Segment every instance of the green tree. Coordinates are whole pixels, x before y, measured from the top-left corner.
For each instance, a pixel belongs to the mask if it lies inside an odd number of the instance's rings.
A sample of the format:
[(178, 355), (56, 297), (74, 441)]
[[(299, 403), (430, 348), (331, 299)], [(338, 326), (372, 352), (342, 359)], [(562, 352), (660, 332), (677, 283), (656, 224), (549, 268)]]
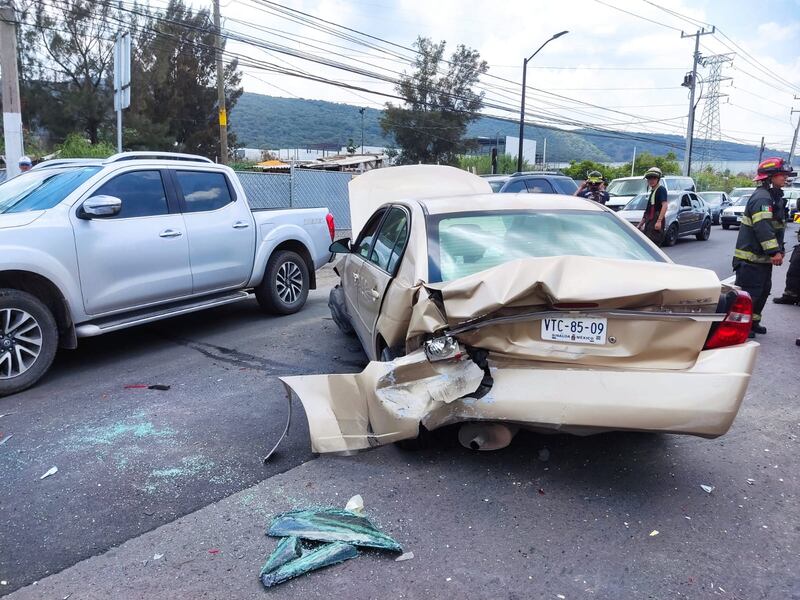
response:
[(70, 133), (66, 138), (64, 142), (57, 147), (60, 158), (107, 158), (116, 152), (115, 147), (109, 143), (105, 142), (100, 142), (96, 144), (92, 144), (88, 139), (81, 135), (76, 133)]
[(351, 138), (349, 138), (346, 147), (348, 154), (355, 154), (356, 150), (355, 141)]
[[(672, 151), (663, 156), (657, 156), (647, 152), (643, 152), (636, 156), (635, 163), (633, 171), (635, 175), (643, 175), (647, 169), (654, 166), (660, 168), (664, 175), (677, 175), (681, 174), (681, 166), (678, 161), (676, 156)], [(628, 162), (620, 168), (622, 172), (630, 176), (632, 163)]]
[[(470, 170), (474, 168), (476, 173), (480, 175), (491, 173), (491, 156), (487, 155), (476, 156), (468, 155), (459, 157), (458, 164), (459, 168)], [(498, 165), (497, 174), (510, 174), (516, 172), (517, 168), (517, 158), (503, 154), (497, 154)], [(532, 170), (532, 166), (527, 161), (523, 161), (523, 170)]]
[(481, 60), (478, 51), (459, 45), (446, 63), (443, 58), (446, 46), (445, 41), (435, 44), (429, 38), (419, 37), (414, 44), (419, 53), (414, 63), (414, 72), (410, 75), (404, 74), (396, 89), (405, 102), (405, 107), (387, 103), (384, 114), (380, 122), (382, 130), (393, 137), (400, 150), (398, 162), (402, 164), (427, 163), (458, 164), (458, 157), (468, 150), (464, 135), (469, 124), (479, 118), (479, 112), (483, 105), (483, 93), (478, 93), (473, 89), (482, 74), (489, 70), (486, 62)]

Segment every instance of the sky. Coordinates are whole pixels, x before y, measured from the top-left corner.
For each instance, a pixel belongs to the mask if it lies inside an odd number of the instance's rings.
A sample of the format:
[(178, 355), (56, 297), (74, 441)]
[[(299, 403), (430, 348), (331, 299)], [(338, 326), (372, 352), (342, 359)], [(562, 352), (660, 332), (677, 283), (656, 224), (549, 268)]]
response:
[[(555, 33), (568, 29), (569, 33), (547, 44), (528, 65), (527, 83), (538, 90), (527, 90), (527, 121), (569, 128), (584, 122), (610, 129), (685, 135), (688, 107), (688, 90), (680, 85), (686, 72), (691, 70), (695, 38), (681, 36), (714, 25), (717, 33), (700, 36), (700, 54), (706, 56), (730, 53), (732, 61), (723, 68), (720, 89), (720, 127), (723, 139), (757, 145), (763, 135), (769, 147), (788, 150), (800, 113), (789, 114), (800, 106), (800, 59), (800, 0), (698, 0), (692, 3), (681, 0), (498, 0), (494, 2), (467, 0), (287, 0), (273, 4), (260, 0), (222, 0), (223, 28), (238, 35), (327, 58), (391, 78), (412, 70), (408, 50), (419, 35), (447, 43), (447, 55), (460, 43), (477, 50), (490, 67), (480, 86), (487, 98), (484, 113), (518, 120), (523, 60)], [(390, 98), (263, 70), (264, 64), (272, 64), (378, 92), (395, 93), (393, 83), (311, 62), (285, 53), (230, 40), (228, 51), (247, 58), (243, 67), (245, 91), (285, 97), (318, 99), (379, 108)], [(380, 46), (379, 51), (299, 22), (304, 15), (281, 12), (278, 7), (290, 8), (330, 22), (310, 21)], [(395, 46), (340, 29), (336, 24), (380, 38)], [(701, 121), (706, 98), (699, 98), (696, 120)], [(698, 95), (708, 93), (710, 85), (699, 84)], [(707, 80), (708, 69), (700, 66), (701, 81)], [(205, 6), (210, 2), (193, 0), (194, 6)]]

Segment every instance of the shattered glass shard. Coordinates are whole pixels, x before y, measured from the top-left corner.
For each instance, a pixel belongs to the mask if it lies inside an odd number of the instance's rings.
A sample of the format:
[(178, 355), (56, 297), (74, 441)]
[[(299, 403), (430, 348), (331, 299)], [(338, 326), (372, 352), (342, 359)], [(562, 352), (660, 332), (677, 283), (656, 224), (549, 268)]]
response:
[(372, 524), (367, 517), (345, 510), (333, 508), (314, 509), (289, 511), (278, 515), (274, 518), (267, 532), (271, 536), (295, 536), (309, 540), (328, 542), (340, 541), (359, 546), (402, 552), (401, 545)]
[(266, 587), (271, 587), (282, 583), (290, 579), (324, 567), (339, 563), (358, 556), (358, 550), (352, 545), (341, 542), (335, 542), (321, 546), (314, 550), (306, 553), (280, 567), (276, 571), (269, 573), (262, 573), (260, 577), (262, 584)]
[(281, 539), (274, 550), (267, 559), (260, 572), (260, 576), (273, 572), (287, 563), (301, 556), (302, 550), (300, 539), (292, 536)]

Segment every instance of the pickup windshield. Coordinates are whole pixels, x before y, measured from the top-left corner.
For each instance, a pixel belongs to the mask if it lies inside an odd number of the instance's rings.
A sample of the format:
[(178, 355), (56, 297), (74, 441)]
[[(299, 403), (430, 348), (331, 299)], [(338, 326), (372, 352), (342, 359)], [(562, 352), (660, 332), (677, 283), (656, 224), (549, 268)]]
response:
[(610, 196), (632, 196), (643, 193), (647, 190), (647, 183), (645, 179), (634, 179), (632, 180), (616, 180), (611, 182), (608, 187), (607, 190)]
[(82, 168), (48, 169), (27, 172), (0, 184), (0, 214), (44, 210), (54, 207), (86, 180), (99, 171), (101, 167), (80, 167)]
[(521, 258), (572, 255), (663, 262), (663, 258), (642, 239), (632, 232), (615, 216), (604, 211), (505, 211), (432, 215), (428, 217), (429, 247), (429, 278), (432, 283), (457, 279)]

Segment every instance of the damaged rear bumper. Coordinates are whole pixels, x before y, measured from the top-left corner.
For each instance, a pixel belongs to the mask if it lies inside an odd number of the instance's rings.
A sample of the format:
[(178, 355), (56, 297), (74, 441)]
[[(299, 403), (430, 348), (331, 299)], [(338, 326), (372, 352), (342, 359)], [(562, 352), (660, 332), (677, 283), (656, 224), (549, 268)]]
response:
[(759, 344), (752, 343), (701, 352), (693, 366), (679, 370), (617, 369), (489, 358), (489, 367), (493, 381), (490, 391), (478, 399), (471, 396), (482, 383), (485, 372), (469, 359), (429, 363), (422, 350), (387, 363), (373, 362), (360, 374), (287, 377), (281, 380), (300, 398), (308, 418), (313, 452), (349, 452), (416, 437), (421, 424), (430, 429), (467, 421), (497, 421), (580, 434), (612, 430), (654, 431), (717, 437), (727, 432), (737, 414), (753, 369)]

